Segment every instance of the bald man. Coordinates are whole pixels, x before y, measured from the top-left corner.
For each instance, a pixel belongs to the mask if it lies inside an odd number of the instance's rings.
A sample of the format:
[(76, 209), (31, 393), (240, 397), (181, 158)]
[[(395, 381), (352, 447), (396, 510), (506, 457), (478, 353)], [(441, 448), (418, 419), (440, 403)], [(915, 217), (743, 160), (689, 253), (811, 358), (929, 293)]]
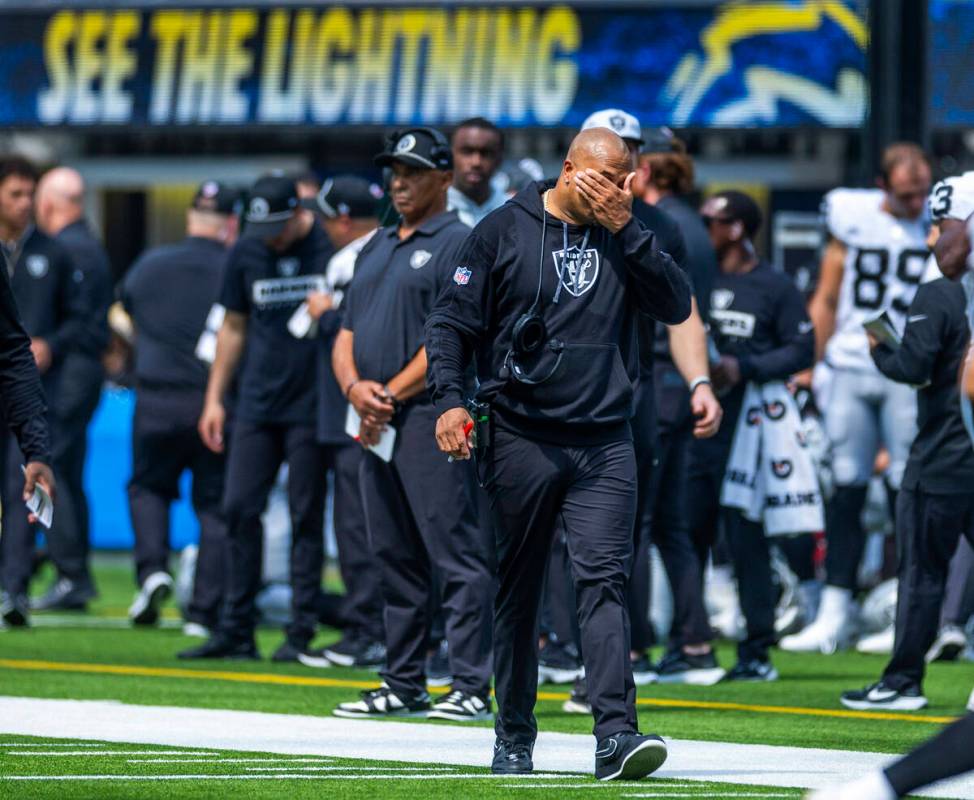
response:
[(38, 183), (35, 200), (35, 213), (38, 226), (68, 251), (75, 269), (74, 275), (84, 306), (81, 331), (75, 346), (64, 358), (57, 392), (50, 398), (54, 419), (53, 454), (61, 496), (61, 507), (55, 518), (55, 530), (50, 538), (49, 550), (57, 571), (55, 581), (44, 595), (31, 603), (34, 610), (83, 608), (95, 593), (88, 566), (89, 536), (89, 511), (83, 485), (83, 475), (87, 446), (87, 428), (98, 404), (104, 378), (101, 357), (109, 341), (107, 313), (112, 297), (112, 281), (109, 260), (102, 245), (92, 232), (84, 214), (85, 186), (81, 175), (73, 169), (60, 166), (45, 173)]
[[(457, 459), (476, 455), (478, 473), (488, 493), (496, 532), (499, 585), (494, 618), (495, 688), (498, 705), (493, 772), (530, 773), (537, 726), (534, 716), (538, 671), (538, 614), (545, 566), (556, 524), (564, 530), (572, 565), (583, 654), (597, 738), (595, 772), (598, 779), (636, 779), (655, 771), (667, 757), (661, 738), (638, 734), (625, 590), (633, 556), (632, 533), (636, 508), (636, 466), (630, 424), (638, 366), (638, 313), (671, 325), (686, 321), (692, 308), (689, 281), (670, 257), (658, 249), (654, 235), (632, 216), (632, 162), (626, 144), (612, 130), (597, 128), (580, 133), (573, 142), (556, 183), (535, 183), (479, 223), (461, 248), (450, 287), (441, 294), (427, 324), (428, 384), (439, 414), (435, 435), (441, 451)], [(479, 381), (474, 435), (466, 434), (472, 418), (465, 405), (467, 364), (474, 357)]]

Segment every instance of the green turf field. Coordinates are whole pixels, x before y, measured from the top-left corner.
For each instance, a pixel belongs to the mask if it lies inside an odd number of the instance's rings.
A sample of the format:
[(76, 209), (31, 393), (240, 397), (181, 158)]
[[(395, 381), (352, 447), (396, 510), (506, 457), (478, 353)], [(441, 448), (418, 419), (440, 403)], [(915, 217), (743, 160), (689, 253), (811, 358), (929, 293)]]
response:
[[(378, 684), (376, 674), (339, 668), (315, 670), (298, 665), (279, 665), (269, 662), (181, 662), (174, 653), (198, 641), (181, 636), (174, 608), (164, 615), (172, 624), (161, 629), (131, 630), (122, 621), (133, 588), (127, 559), (100, 557), (96, 576), (102, 596), (92, 607), (92, 620), (80, 615), (36, 615), (33, 630), (0, 632), (0, 695), (43, 698), (118, 700), (124, 703), (328, 715), (336, 703), (353, 697), (363, 687)], [(876, 680), (884, 659), (854, 654), (796, 656), (778, 652), (774, 659), (782, 679), (772, 684), (719, 685), (712, 687), (647, 686), (639, 689), (640, 728), (672, 738), (900, 753), (932, 735), (946, 719), (961, 714), (971, 689), (974, 667), (970, 662), (932, 665), (925, 688), (932, 705), (928, 710), (907, 715), (858, 714), (842, 710), (837, 700), (840, 691)], [(0, 774), (88, 774), (96, 768), (108, 774), (174, 773), (122, 760), (17, 756), (1, 745)], [(587, 734), (591, 727), (590, 717), (565, 715), (560, 709), (569, 687), (542, 686), (537, 714), (542, 730)], [(0, 786), (0, 797), (108, 796), (103, 787), (95, 794), (89, 784), (24, 781), (8, 796)], [(111, 796), (182, 796), (188, 781), (174, 779), (130, 786), (113, 783)], [(250, 781), (250, 794), (285, 791), (295, 796), (321, 790), (320, 783), (302, 778)], [(433, 796), (457, 796), (456, 785), (447, 780), (387, 779), (398, 787), (422, 784), (422, 791)], [(486, 796), (509, 791), (490, 779), (464, 780), (462, 795)], [(342, 782), (342, 797), (377, 796), (369, 780)], [(284, 636), (278, 630), (261, 630), (257, 641), (266, 659)], [(194, 783), (192, 796), (226, 795), (219, 786), (204, 789)], [(720, 649), (721, 664), (731, 666), (733, 653), (731, 645)], [(763, 796), (795, 796), (762, 788)], [(197, 763), (180, 774), (202, 774)], [(338, 636), (336, 632), (324, 632), (320, 643)], [(684, 796), (734, 796), (718, 792)], [(224, 775), (230, 767), (208, 765)], [(449, 770), (477, 774), (466, 767)], [(234, 775), (242, 771), (238, 764), (231, 764)], [(380, 796), (396, 796), (386, 789)]]

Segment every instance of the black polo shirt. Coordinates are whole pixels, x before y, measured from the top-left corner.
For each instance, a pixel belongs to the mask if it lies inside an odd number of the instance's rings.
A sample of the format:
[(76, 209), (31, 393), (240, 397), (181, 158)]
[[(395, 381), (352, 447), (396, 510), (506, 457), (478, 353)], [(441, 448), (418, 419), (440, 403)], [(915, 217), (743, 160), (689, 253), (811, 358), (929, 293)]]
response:
[(212, 306), (220, 295), (227, 250), (219, 241), (202, 237), (187, 237), (183, 241), (154, 248), (143, 253), (127, 273), (121, 288), (121, 299), (134, 324), (136, 332), (135, 373), (141, 404), (151, 404), (155, 413), (167, 416), (172, 404), (183, 405), (199, 414), (208, 377), (209, 365), (196, 356), (196, 349)]
[(453, 277), (458, 265), (455, 256), (471, 229), (461, 222), (455, 212), (444, 212), (424, 222), (406, 240), (400, 240), (397, 226), (380, 229), (359, 256), (354, 277), (345, 300), (345, 315), (341, 325), (354, 333), (353, 357), (361, 378), (385, 383), (401, 371), (424, 345), (426, 319), (440, 291)]
[(30, 336), (45, 339), (52, 352), (53, 366), (44, 377), (46, 388), (52, 388), (53, 374), (57, 372), (67, 354), (82, 347), (88, 334), (85, 325), (87, 307), (82, 286), (84, 279), (84, 273), (75, 266), (67, 250), (60, 244), (34, 227), (26, 236), (13, 264), (7, 263), (8, 275), (24, 327)]
[(318, 225), (314, 225), (306, 236), (294, 243), (285, 252), (275, 252), (260, 239), (244, 238), (235, 247), (229, 256), (220, 302), (229, 310), (247, 315), (247, 340), (243, 363), (239, 371), (240, 387), (237, 409), (238, 417), (249, 422), (313, 425), (316, 411), (316, 342), (312, 339), (297, 339), (287, 329), (288, 320), (310, 292), (323, 290), (325, 269), (332, 250), (330, 242)]

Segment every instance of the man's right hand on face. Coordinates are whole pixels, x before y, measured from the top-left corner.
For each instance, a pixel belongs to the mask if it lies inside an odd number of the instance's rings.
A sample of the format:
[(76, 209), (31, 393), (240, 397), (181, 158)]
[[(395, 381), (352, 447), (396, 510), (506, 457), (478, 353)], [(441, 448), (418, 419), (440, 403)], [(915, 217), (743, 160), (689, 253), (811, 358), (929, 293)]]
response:
[(386, 395), (384, 386), (376, 381), (360, 380), (353, 384), (348, 393), (348, 399), (351, 404), (361, 419), (363, 428), (377, 429), (380, 434), (386, 423), (391, 420), (394, 413), (394, 406)]
[(458, 460), (465, 460), (470, 458), (470, 447), (468, 441), (468, 435), (465, 431), (466, 426), (473, 422), (471, 415), (461, 406), (447, 411), (439, 417), (436, 427), (436, 440), (441, 451)]

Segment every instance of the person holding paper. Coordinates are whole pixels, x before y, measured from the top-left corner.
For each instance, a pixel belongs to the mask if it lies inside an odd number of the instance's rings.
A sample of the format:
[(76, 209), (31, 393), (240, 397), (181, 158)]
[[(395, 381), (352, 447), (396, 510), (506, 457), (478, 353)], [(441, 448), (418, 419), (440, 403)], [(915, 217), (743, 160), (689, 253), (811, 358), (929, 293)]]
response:
[[(354, 277), (345, 298), (345, 312), (333, 352), (334, 375), (360, 421), (357, 436), (367, 451), (359, 471), (369, 533), (378, 564), (385, 609), (387, 661), (381, 689), (364, 692), (359, 700), (339, 704), (336, 716), (355, 718), (426, 715), (461, 722), (489, 718), (491, 574), (488, 565), (489, 529), (479, 523), (474, 474), (468, 462), (449, 463), (433, 438), (437, 415), (426, 389), (425, 321), (436, 298), (458, 276), (456, 255), (469, 230), (453, 212), (446, 212), (447, 190), (453, 177), (450, 144), (440, 132), (425, 127), (396, 131), (375, 163), (391, 167), (390, 196), (402, 222), (379, 230), (360, 253)], [(423, 665), (428, 648), (434, 568), (441, 591), (453, 684), (451, 690), (431, 704)]]
[(228, 452), (224, 502), (229, 538), (229, 580), (225, 612), (218, 631), (203, 645), (179, 654), (185, 658), (259, 658), (254, 638), (257, 615), (256, 599), (261, 583), (263, 527), (260, 519), (281, 463), (289, 464), (288, 497), (292, 522), (291, 562), (292, 618), (286, 630), (287, 638), (272, 656), (274, 661), (296, 661), (299, 654), (308, 652), (317, 626), (323, 555), (325, 476), (315, 430), (315, 341), (295, 337), (287, 325), (308, 294), (324, 286), (324, 271), (333, 248), (309, 211), (300, 208), (295, 184), (290, 178), (274, 173), (258, 178), (244, 205), (244, 230), (228, 259), (220, 301), (227, 310), (220, 331), (198, 428), (205, 445), (214, 452), (223, 452), (226, 413), (223, 401), (237, 368), (241, 364), (234, 426)]
[[(37, 482), (53, 491), (51, 440), (45, 397), (58, 391), (65, 357), (85, 336), (85, 302), (81, 287), (84, 275), (78, 275), (68, 251), (33, 225), (32, 218), (36, 171), (32, 164), (19, 156), (0, 156), (0, 255), (3, 274), (0, 305), (0, 346), (4, 355), (0, 363), (0, 403), (12, 435), (5, 434), (0, 444), (3, 467), (3, 498), (6, 505), (0, 539), (0, 615), (9, 626), (24, 626), (29, 623), (28, 588), (33, 568), (36, 515), (26, 515), (19, 502), (32, 496)], [(23, 467), (26, 463), (26, 487)]]
[[(863, 689), (846, 692), (841, 697), (842, 705), (857, 710), (915, 711), (929, 704), (922, 690), (926, 654), (937, 637), (949, 565), (962, 536), (974, 547), (974, 453), (962, 419), (958, 378), (967, 355), (970, 337), (964, 288), (959, 281), (943, 277), (921, 285), (908, 309), (902, 341), (895, 347), (869, 334), (871, 356), (878, 370), (890, 380), (918, 388), (918, 433), (912, 445), (897, 500), (895, 519), (898, 550), (898, 590), (893, 653), (880, 680)], [(938, 234), (946, 219), (948, 229), (964, 229), (956, 224), (974, 210), (971, 196), (957, 190), (953, 210), (936, 202), (944, 196), (936, 187), (930, 199)], [(938, 263), (946, 274), (961, 277), (955, 248), (930, 236)]]
[(135, 542), (134, 554), (138, 589), (127, 614), (134, 625), (155, 625), (161, 604), (174, 588), (169, 571), (170, 505), (179, 495), (179, 480), (185, 469), (193, 472), (192, 502), (200, 523), (199, 554), (185, 629), (197, 636), (200, 628), (215, 630), (224, 596), (226, 564), (226, 524), (222, 509), (225, 463), (224, 454), (209, 450), (200, 439), (196, 425), (202, 411), (209, 369), (216, 345), (210, 318), (222, 314), (222, 307), (212, 311), (219, 297), (227, 253), (237, 233), (238, 190), (209, 179), (200, 185), (186, 214), (186, 236), (182, 241), (150, 249), (141, 255), (127, 272), (120, 289), (121, 304), (134, 326), (136, 405), (132, 431), (133, 473), (127, 490)]

